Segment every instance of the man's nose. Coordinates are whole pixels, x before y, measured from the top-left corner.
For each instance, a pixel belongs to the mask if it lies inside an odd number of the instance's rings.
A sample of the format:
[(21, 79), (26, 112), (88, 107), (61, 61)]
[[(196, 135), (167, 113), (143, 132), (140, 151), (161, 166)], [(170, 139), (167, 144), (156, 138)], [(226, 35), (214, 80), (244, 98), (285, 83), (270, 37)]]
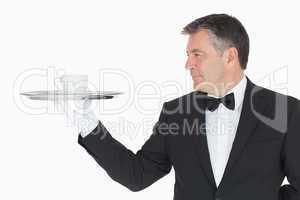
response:
[(191, 59), (187, 59), (187, 60), (185, 64), (185, 69), (189, 70), (194, 68), (195, 67), (195, 63), (194, 62), (193, 63)]

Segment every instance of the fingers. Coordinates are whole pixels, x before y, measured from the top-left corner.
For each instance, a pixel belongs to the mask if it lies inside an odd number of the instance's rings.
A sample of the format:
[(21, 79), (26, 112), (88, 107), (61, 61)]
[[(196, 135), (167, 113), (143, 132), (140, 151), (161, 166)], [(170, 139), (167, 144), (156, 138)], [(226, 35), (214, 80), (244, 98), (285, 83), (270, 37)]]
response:
[(87, 98), (89, 97), (85, 97), (83, 101), (83, 108), (85, 109), (89, 109), (91, 105), (91, 100)]
[(53, 104), (55, 112), (56, 112), (60, 114), (64, 114), (66, 109), (65, 110), (66, 105), (65, 107), (65, 102), (62, 100), (55, 99), (53, 102)]
[(98, 120), (94, 113), (92, 109), (91, 102), (91, 100), (87, 99), (85, 99), (83, 100), (72, 101), (67, 104), (66, 103), (67, 107), (66, 114), (69, 121), (71, 123), (80, 130), (87, 129), (88, 131), (92, 125), (93, 127), (96, 122), (98, 125)]
[(78, 119), (77, 125), (78, 131), (84, 137), (90, 133), (96, 128), (98, 124), (98, 120), (96, 116), (95, 116), (93, 112), (91, 112), (87, 114)]
[(93, 110), (92, 102), (89, 98), (85, 98), (81, 100), (58, 100), (54, 101), (55, 106), (65, 115), (66, 122), (67, 126), (71, 126), (75, 128), (80, 132), (87, 133), (92, 131), (98, 124), (98, 120)]

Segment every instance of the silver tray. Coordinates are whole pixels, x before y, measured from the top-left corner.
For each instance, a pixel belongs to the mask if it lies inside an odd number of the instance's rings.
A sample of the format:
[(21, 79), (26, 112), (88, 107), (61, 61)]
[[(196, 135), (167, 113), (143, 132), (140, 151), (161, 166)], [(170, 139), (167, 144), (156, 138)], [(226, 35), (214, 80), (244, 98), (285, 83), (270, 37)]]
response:
[(39, 90), (41, 91), (37, 91), (23, 92), (19, 94), (25, 96), (30, 99), (35, 100), (44, 100), (48, 101), (61, 100), (83, 100), (87, 99), (91, 100), (104, 99), (110, 99), (115, 97), (121, 94), (123, 94), (122, 92), (114, 91), (88, 91), (82, 92), (68, 93), (64, 93), (64, 91), (58, 90), (47, 91), (45, 90)]

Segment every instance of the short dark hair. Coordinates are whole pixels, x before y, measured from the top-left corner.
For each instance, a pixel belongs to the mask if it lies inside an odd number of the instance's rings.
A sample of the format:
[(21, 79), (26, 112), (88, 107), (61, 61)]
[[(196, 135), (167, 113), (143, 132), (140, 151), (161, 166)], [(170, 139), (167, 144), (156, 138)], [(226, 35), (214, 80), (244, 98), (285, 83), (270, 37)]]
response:
[(212, 14), (197, 19), (193, 21), (184, 27), (181, 33), (190, 35), (204, 29), (208, 30), (210, 34), (213, 38), (213, 42), (215, 49), (219, 51), (222, 55), (225, 50), (230, 47), (234, 47), (237, 48), (239, 61), (242, 69), (246, 69), (247, 64), (248, 60), (249, 50), (249, 38), (247, 33), (245, 29), (240, 21), (234, 17), (226, 14)]

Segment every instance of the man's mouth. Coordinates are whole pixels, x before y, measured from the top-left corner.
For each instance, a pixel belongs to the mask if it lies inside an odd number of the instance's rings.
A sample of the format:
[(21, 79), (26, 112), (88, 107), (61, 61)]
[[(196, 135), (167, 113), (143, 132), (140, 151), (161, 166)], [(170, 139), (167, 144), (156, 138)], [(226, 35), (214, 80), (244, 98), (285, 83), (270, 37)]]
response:
[(202, 80), (203, 79), (202, 76), (192, 76), (192, 78), (194, 81), (197, 80)]

